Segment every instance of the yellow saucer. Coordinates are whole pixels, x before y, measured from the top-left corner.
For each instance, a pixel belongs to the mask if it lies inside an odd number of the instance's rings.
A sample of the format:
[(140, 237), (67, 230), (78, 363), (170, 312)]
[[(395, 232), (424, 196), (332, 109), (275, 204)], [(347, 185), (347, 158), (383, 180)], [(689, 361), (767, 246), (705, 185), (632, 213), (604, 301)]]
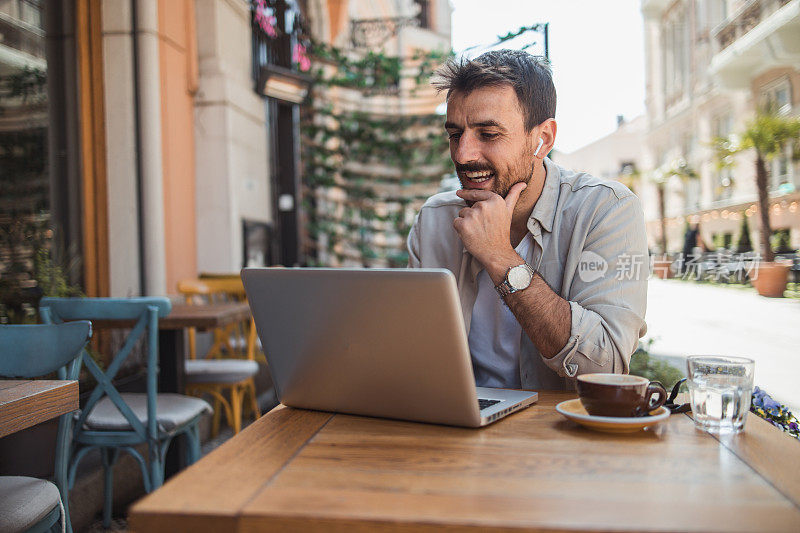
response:
[(647, 427), (657, 424), (670, 416), (669, 410), (663, 406), (656, 410), (650, 412), (649, 416), (639, 417), (610, 417), (589, 415), (578, 398), (559, 403), (556, 407), (557, 411), (568, 419), (593, 430), (612, 433), (630, 433), (639, 431)]

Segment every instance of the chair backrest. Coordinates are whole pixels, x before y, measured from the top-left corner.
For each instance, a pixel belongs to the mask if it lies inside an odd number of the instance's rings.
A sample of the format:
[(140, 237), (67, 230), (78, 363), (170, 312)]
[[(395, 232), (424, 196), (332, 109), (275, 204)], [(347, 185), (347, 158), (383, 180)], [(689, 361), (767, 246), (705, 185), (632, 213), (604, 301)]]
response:
[[(247, 298), (241, 278), (237, 275), (218, 275), (218, 276), (200, 279), (191, 279), (183, 280), (178, 283), (178, 292), (183, 295), (187, 304), (191, 305), (207, 303), (240, 302), (246, 302)], [(212, 358), (222, 356), (223, 352), (236, 356), (242, 356), (248, 359), (254, 359), (256, 350), (256, 332), (252, 318), (240, 323), (231, 324), (214, 332), (214, 341), (206, 357)], [(196, 332), (195, 328), (189, 328), (189, 358), (194, 360), (197, 356), (196, 339)], [(244, 343), (244, 349), (240, 346)]]
[(171, 304), (168, 298), (158, 297), (112, 298), (56, 298), (44, 297), (40, 302), (40, 314), (45, 307), (62, 321), (87, 320), (138, 320), (143, 313), (151, 308), (156, 309), (158, 318), (164, 318), (171, 310)]
[[(104, 372), (91, 357), (87, 356), (83, 359), (85, 366), (97, 381), (97, 385), (89, 397), (76, 425), (76, 431), (81, 431), (85, 420), (102, 396), (107, 396), (126, 419), (137, 434), (144, 440), (155, 437), (157, 433), (156, 405), (158, 358), (158, 319), (170, 313), (171, 305), (168, 298), (144, 297), (142, 298), (43, 298), (40, 303), (40, 314), (45, 323), (58, 323), (75, 320), (135, 320), (135, 324), (125, 340), (123, 346), (113, 357), (107, 368)], [(147, 345), (146, 364), (147, 375), (146, 379), (148, 419), (146, 429), (141, 423), (116, 389), (112, 381), (140, 338), (146, 334)]]
[(61, 324), (29, 325), (0, 325), (0, 376), (9, 377), (34, 378), (57, 371), (60, 379), (77, 379), (80, 368), (80, 359), (83, 349), (91, 336), (91, 323), (87, 321), (80, 321)]
[(178, 290), (185, 298), (188, 304), (194, 303), (197, 297), (206, 302), (211, 303), (227, 301), (246, 301), (246, 294), (240, 277), (232, 278), (226, 278), (192, 279), (183, 280), (178, 283)]

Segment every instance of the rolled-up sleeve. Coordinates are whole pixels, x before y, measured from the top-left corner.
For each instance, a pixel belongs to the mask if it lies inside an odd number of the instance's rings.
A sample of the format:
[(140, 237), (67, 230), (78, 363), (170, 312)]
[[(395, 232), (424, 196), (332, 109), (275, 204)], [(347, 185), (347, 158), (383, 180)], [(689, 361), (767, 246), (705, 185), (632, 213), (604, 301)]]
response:
[(628, 373), (630, 358), (637, 346), (638, 340), (646, 331), (645, 318), (649, 264), (643, 212), (638, 198), (634, 195), (614, 200), (609, 207), (594, 217), (580, 253), (571, 254), (564, 272), (573, 275), (567, 296), (571, 309), (571, 327), (569, 339), (561, 351), (551, 358), (543, 358), (546, 365), (563, 377), (574, 377), (580, 374), (596, 372), (613, 373)]

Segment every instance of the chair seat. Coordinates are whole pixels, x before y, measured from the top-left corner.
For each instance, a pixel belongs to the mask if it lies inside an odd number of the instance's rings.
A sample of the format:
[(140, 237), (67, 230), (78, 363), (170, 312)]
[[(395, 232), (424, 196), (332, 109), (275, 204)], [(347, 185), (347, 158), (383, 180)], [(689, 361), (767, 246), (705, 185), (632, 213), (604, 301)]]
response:
[[(157, 406), (156, 411), (158, 431), (169, 433), (186, 424), (200, 415), (213, 412), (211, 406), (202, 399), (176, 394), (165, 393), (157, 395)], [(121, 431), (132, 430), (131, 426), (127, 420), (108, 397), (104, 397), (97, 404), (85, 421), (84, 427), (88, 430), (113, 431)], [(121, 396), (137, 417), (146, 427), (147, 421), (147, 395), (143, 393), (122, 393)]]
[(186, 361), (185, 368), (186, 379), (188, 383), (235, 383), (249, 378), (255, 375), (258, 371), (258, 363), (251, 360), (221, 359), (217, 360), (192, 360)]
[(57, 487), (49, 481), (34, 478), (18, 476), (0, 476), (0, 532), (18, 532), (25, 531), (37, 524), (55, 509), (59, 507), (60, 501), (60, 495)]

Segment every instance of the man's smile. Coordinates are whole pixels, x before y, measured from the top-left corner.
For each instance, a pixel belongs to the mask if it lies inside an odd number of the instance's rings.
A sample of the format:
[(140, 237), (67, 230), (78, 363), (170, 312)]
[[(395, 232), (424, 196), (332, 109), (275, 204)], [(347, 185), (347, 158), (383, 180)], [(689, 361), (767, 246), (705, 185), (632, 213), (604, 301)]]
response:
[(456, 170), (463, 188), (468, 189), (478, 189), (491, 190), (495, 181), (496, 174), (494, 170), (490, 168), (475, 168), (477, 165), (466, 164), (462, 165), (456, 164)]
[(490, 171), (471, 171), (467, 172), (460, 172), (459, 175), (462, 186), (465, 189), (482, 190), (493, 190), (495, 179), (495, 174)]
[(486, 170), (484, 171), (470, 171), (464, 172), (464, 175), (471, 181), (476, 183), (480, 183), (485, 181), (491, 178), (493, 174), (491, 171)]

